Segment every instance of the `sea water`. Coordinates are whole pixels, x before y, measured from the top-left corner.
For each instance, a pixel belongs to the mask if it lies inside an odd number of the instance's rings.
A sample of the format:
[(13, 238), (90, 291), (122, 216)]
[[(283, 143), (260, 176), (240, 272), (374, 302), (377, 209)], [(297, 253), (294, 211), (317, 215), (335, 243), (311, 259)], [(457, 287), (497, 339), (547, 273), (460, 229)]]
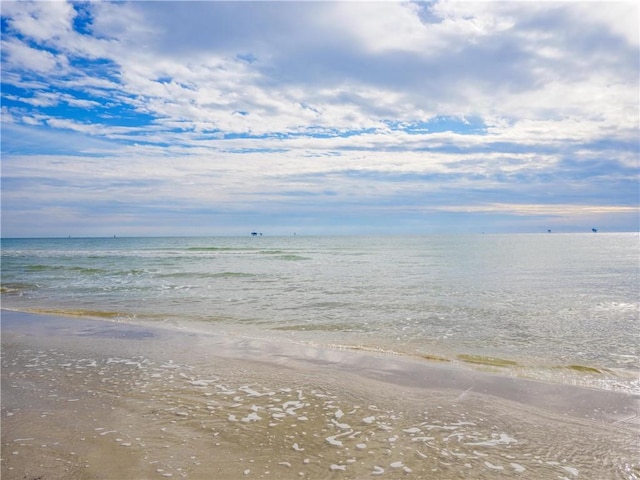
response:
[(629, 392), (638, 391), (639, 349), (639, 292), (640, 282), (638, 233), (586, 234), (371, 236), (332, 236), (169, 238), (74, 238), (2, 240), (2, 309), (107, 318), (121, 322), (164, 324), (180, 328), (281, 339), (331, 348), (356, 349), (458, 364), (464, 367), (497, 371), (506, 374)]

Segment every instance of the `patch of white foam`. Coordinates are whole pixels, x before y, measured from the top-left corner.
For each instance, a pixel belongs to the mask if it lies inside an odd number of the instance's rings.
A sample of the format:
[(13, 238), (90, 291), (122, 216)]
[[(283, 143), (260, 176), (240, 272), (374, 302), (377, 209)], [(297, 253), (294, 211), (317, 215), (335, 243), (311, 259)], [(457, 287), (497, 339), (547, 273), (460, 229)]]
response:
[(344, 430), (348, 430), (352, 428), (350, 426), (349, 424), (337, 422), (334, 418), (330, 421), (337, 427)]
[(569, 473), (576, 477), (577, 477), (579, 473), (578, 469), (577, 469), (573, 467), (563, 466), (562, 468)]
[(188, 383), (194, 386), (201, 387), (207, 387), (209, 384), (209, 382), (204, 380), (192, 380), (194, 381), (189, 381)]
[(420, 429), (416, 427), (412, 427), (412, 428), (403, 429), (402, 431), (406, 433), (412, 434), (421, 432), (421, 430)]
[(334, 446), (343, 446), (343, 442), (341, 440), (337, 440), (338, 437), (341, 437), (349, 434), (353, 432), (351, 431), (347, 432), (327, 437), (326, 440), (328, 443)]
[(466, 445), (475, 446), (485, 446), (494, 447), (500, 445), (507, 445), (513, 443), (517, 443), (517, 440), (511, 437), (504, 433), (501, 433), (498, 438), (494, 438), (491, 440), (481, 442), (465, 443)]
[(254, 422), (262, 419), (261, 418), (261, 417), (254, 412), (252, 412), (246, 417), (242, 418), (242, 420), (241, 421), (246, 423), (250, 422)]

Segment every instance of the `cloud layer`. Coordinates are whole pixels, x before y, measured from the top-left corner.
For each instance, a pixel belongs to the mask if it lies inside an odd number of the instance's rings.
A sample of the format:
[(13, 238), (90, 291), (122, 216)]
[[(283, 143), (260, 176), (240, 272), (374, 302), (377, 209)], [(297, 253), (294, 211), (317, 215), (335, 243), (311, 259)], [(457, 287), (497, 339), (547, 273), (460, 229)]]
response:
[(2, 235), (207, 234), (243, 234), (255, 228), (274, 233), (339, 233), (374, 232), (590, 230), (593, 225), (612, 230), (638, 230), (638, 150), (639, 74), (638, 8), (634, 3), (456, 2), (264, 2), (2, 2)]

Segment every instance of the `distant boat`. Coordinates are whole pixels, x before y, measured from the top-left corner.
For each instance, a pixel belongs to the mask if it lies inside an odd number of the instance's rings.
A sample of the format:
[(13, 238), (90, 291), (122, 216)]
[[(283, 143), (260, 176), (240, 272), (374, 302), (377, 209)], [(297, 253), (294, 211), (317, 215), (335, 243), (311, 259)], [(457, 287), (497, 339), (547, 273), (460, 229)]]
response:
[(596, 228), (592, 228), (592, 232), (595, 233), (597, 233), (598, 230)]

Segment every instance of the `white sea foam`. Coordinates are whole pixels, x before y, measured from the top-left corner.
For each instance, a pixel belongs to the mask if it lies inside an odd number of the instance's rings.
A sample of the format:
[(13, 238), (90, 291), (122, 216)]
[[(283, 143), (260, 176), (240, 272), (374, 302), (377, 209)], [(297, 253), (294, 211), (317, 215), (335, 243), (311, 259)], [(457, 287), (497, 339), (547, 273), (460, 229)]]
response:
[(330, 444), (334, 446), (343, 446), (343, 445), (342, 441), (335, 439), (340, 435), (334, 435), (336, 436), (331, 436), (326, 438), (326, 441)]
[(412, 434), (415, 433), (419, 433), (422, 431), (418, 428), (416, 427), (412, 427), (410, 428), (401, 430), (403, 431), (403, 432)]
[(479, 442), (467, 442), (466, 445), (477, 446), (485, 446), (494, 447), (498, 445), (508, 445), (512, 443), (516, 443), (517, 440), (504, 433), (500, 433), (497, 437), (490, 440)]
[(575, 477), (577, 477), (579, 473), (578, 469), (577, 469), (573, 467), (566, 466), (562, 466), (562, 470), (563, 469)]
[(254, 412), (252, 412), (247, 416), (243, 418), (242, 419), (243, 422), (255, 422), (261, 420), (261, 417)]
[(340, 423), (334, 419), (332, 419), (331, 422), (332, 424), (341, 429), (348, 430), (352, 429), (351, 428), (349, 424), (344, 423)]

